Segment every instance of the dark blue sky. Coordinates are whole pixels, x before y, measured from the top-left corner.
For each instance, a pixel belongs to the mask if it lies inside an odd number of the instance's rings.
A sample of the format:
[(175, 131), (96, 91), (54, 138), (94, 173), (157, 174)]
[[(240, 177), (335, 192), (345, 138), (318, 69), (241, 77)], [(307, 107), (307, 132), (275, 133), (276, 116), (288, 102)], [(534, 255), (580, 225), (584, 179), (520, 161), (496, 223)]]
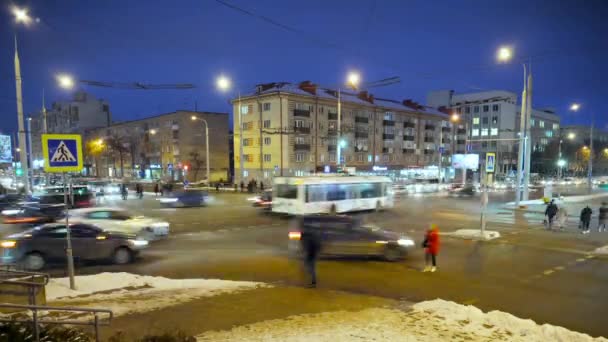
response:
[[(522, 72), (519, 64), (497, 65), (494, 52), (503, 43), (512, 44), (519, 58), (532, 56), (535, 81), (533, 107), (552, 107), (557, 109), (565, 123), (587, 123), (592, 111), (602, 126), (608, 124), (604, 111), (608, 103), (608, 2), (600, 0), (494, 1), (309, 0), (305, 1), (248, 0), (224, 0), (229, 3), (293, 28), (296, 32), (280, 28), (222, 5), (214, 0), (143, 1), (105, 0), (57, 1), (19, 1), (15, 3), (28, 7), (32, 16), (42, 20), (27, 27), (14, 25), (10, 10), (14, 2), (3, 1), (0, 13), (0, 131), (13, 131), (16, 125), (12, 35), (17, 29), (20, 45), (26, 114), (40, 108), (42, 87), (47, 91), (47, 103), (69, 96), (55, 85), (54, 74), (65, 71), (82, 79), (123, 82), (168, 83), (194, 83), (200, 86), (196, 90), (147, 91), (83, 87), (88, 91), (109, 101), (115, 120), (127, 120), (180, 109), (192, 109), (196, 100), (200, 110), (229, 111), (228, 96), (217, 92), (213, 86), (214, 77), (222, 73), (229, 75), (243, 91), (260, 82), (311, 80), (328, 86), (343, 81), (347, 70), (358, 69), (366, 82), (397, 75), (401, 77), (401, 84), (370, 90), (378, 96), (400, 99), (411, 98), (424, 103), (428, 90), (451, 89), (461, 92), (490, 89), (506, 89), (521, 93)], [(571, 101), (582, 102), (582, 111), (576, 114), (566, 112)]]

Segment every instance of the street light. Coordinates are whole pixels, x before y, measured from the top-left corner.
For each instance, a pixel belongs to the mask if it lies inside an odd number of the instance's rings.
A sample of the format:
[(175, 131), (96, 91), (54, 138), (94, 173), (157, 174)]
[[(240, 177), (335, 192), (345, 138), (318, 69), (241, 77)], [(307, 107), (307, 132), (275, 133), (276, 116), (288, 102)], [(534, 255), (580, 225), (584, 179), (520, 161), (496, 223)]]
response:
[(74, 80), (70, 75), (66, 74), (60, 74), (56, 76), (57, 81), (60, 87), (66, 89), (73, 89), (75, 84)]
[(28, 14), (28, 13), (27, 9), (23, 8), (13, 7), (12, 11), (14, 16), (17, 23), (23, 23), (27, 25), (27, 24), (31, 22), (31, 18)]
[[(240, 90), (238, 93), (238, 98), (237, 102), (238, 112), (239, 138), (239, 157), (240, 179), (243, 183), (245, 176), (244, 164), (243, 155), (243, 129), (242, 116), (241, 99)], [(220, 91), (225, 92), (229, 91), (232, 86), (232, 82), (227, 76), (221, 75), (216, 80), (216, 86)]]
[(571, 132), (571, 133), (568, 134), (567, 137), (569, 140), (572, 140), (576, 138), (576, 134)]
[(575, 112), (579, 110), (580, 108), (580, 104), (578, 103), (572, 103), (570, 107), (571, 112), (572, 111), (576, 111)]
[[(594, 121), (592, 115), (592, 121), (589, 133), (589, 139), (590, 143), (588, 148), (589, 148), (588, 171), (588, 191), (591, 192), (592, 188), (593, 161), (593, 137)], [(580, 103), (572, 103), (569, 109), (574, 112), (578, 112), (582, 107)], [(585, 148), (586, 150), (586, 145)]]
[[(348, 73), (346, 80), (346, 85), (354, 90), (356, 90), (358, 86), (361, 81), (361, 77), (359, 73), (354, 71)], [(337, 135), (338, 141), (342, 141), (341, 138), (341, 115), (342, 117), (341, 110), (341, 87), (338, 87), (337, 92), (337, 124), (338, 130)], [(341, 153), (342, 147), (340, 142), (336, 149), (336, 154), (337, 156), (336, 161), (337, 165), (341, 165)]]
[(149, 133), (153, 135), (154, 135), (158, 132), (154, 129), (150, 129)]
[(209, 135), (208, 124), (206, 120), (193, 115), (191, 118), (192, 121), (200, 120), (201, 121), (205, 124), (205, 134), (206, 154), (206, 158), (205, 156), (206, 164), (206, 175), (208, 187), (210, 184), (210, 164), (209, 143)]
[(502, 46), (498, 49), (497, 53), (497, 57), (498, 61), (503, 62), (509, 62), (512, 58), (513, 54), (513, 50), (511, 47), (507, 46)]
[(350, 71), (347, 78), (347, 84), (355, 89), (359, 85), (360, 81), (361, 78), (359, 73), (358, 72)]

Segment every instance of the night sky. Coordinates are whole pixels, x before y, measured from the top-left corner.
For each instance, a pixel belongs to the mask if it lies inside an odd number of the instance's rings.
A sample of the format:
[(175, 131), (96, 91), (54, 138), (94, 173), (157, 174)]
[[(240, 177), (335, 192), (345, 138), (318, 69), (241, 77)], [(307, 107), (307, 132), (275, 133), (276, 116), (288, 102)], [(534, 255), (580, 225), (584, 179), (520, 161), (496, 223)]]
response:
[[(359, 70), (365, 82), (400, 75), (401, 84), (369, 90), (377, 96), (425, 102), (427, 91), (452, 88), (459, 93), (503, 88), (521, 94), (523, 68), (517, 63), (498, 65), (494, 54), (501, 44), (512, 44), (518, 59), (532, 58), (534, 77), (533, 107), (557, 109), (564, 123), (588, 123), (592, 112), (603, 128), (608, 124), (604, 111), (608, 104), (608, 1), (597, 0), (501, 1), (310, 0), (304, 1), (248, 0), (224, 0), (229, 4), (245, 9), (247, 13), (230, 8), (215, 0), (129, 1), (120, 0), (40, 1), (1, 2), (0, 19), (0, 132), (11, 132), (17, 127), (13, 61), (13, 33), (18, 33), (23, 79), (25, 113), (41, 108), (42, 88), (46, 90), (47, 108), (52, 101), (69, 98), (69, 93), (57, 87), (54, 76), (63, 71), (83, 80), (155, 83), (193, 83), (200, 87), (193, 90), (149, 91), (82, 87), (87, 91), (110, 102), (114, 120), (128, 120), (181, 109), (193, 109), (197, 101), (199, 110), (229, 111), (229, 95), (214, 90), (214, 78), (221, 74), (229, 76), (244, 93), (257, 83), (279, 81), (295, 82), (309, 80), (328, 86), (343, 82), (348, 70)], [(41, 18), (27, 27), (15, 24), (10, 9), (13, 4), (27, 7), (31, 16)], [(583, 103), (580, 113), (567, 112), (572, 101)]]

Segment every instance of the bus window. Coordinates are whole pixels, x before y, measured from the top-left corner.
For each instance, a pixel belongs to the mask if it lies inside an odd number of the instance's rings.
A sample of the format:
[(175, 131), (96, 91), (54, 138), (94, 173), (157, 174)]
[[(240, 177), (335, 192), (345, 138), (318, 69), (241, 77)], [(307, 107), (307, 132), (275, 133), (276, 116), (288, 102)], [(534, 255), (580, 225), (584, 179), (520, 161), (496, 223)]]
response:
[(328, 185), (327, 197), (327, 201), (335, 201), (342, 200), (346, 199), (346, 194), (344, 190), (342, 190), (340, 186), (335, 184), (331, 184), (333, 185)]
[(361, 184), (361, 198), (372, 198), (381, 197), (382, 195), (382, 184), (380, 183), (369, 183), (365, 184)]
[(297, 187), (296, 185), (284, 184), (279, 184), (277, 185), (276, 186), (276, 197), (278, 198), (293, 199), (297, 199)]
[(326, 187), (322, 185), (307, 185), (306, 188), (306, 202), (316, 202), (325, 201), (325, 194), (326, 190), (325, 189)]

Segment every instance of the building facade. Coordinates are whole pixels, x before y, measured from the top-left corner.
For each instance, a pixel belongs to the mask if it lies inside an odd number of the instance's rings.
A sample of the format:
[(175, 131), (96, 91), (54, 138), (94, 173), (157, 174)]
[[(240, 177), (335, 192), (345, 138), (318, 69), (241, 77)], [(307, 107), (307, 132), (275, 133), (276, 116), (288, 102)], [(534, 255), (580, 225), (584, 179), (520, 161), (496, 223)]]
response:
[[(270, 83), (257, 86), (256, 92), (232, 100), (234, 117), (234, 166), (236, 182), (252, 180), (262, 181), (268, 184), (274, 176), (299, 176), (335, 170), (340, 166), (354, 168), (359, 171), (419, 169), (426, 166), (439, 166), (439, 151), (442, 151), (442, 165), (448, 165), (451, 153), (464, 151), (465, 127), (456, 127), (450, 122), (447, 114), (436, 109), (418, 104), (410, 100), (400, 101), (377, 98), (366, 92), (343, 91), (339, 94), (341, 102), (341, 120), (338, 124), (338, 91), (318, 87), (307, 80), (298, 84), (286, 83)], [(241, 140), (243, 152), (242, 169), (240, 152)], [(341, 150), (340, 161), (337, 154), (340, 146)]]
[[(485, 164), (485, 154), (489, 152), (496, 153), (497, 162), (496, 173), (504, 175), (513, 175), (516, 169), (519, 140), (521, 106), (518, 102), (518, 95), (512, 92), (499, 90), (460, 94), (456, 94), (451, 90), (443, 90), (429, 93), (427, 97), (427, 105), (437, 107), (445, 107), (460, 115), (467, 124), (469, 134), (468, 138), (471, 152), (480, 154), (480, 162)], [(540, 110), (532, 109), (530, 130), (532, 145), (532, 151), (542, 152), (554, 137), (558, 136), (560, 132), (560, 120), (554, 111), (548, 109)]]
[[(88, 174), (103, 177), (112, 177), (142, 179), (187, 180), (192, 182), (206, 179), (206, 162), (209, 161), (211, 181), (227, 181), (229, 177), (229, 117), (227, 113), (202, 112), (181, 110), (138, 120), (116, 123), (107, 127), (89, 130), (86, 134), (85, 152), (86, 168)], [(203, 119), (209, 126), (209, 159), (206, 154), (206, 145), (205, 126)]]
[[(73, 133), (82, 134), (87, 130), (100, 127), (106, 127), (110, 125), (112, 120), (109, 103), (102, 99), (97, 99), (92, 95), (83, 91), (79, 91), (74, 94), (72, 99), (68, 101), (53, 102), (51, 108), (46, 111), (46, 118), (47, 132), (59, 134), (64, 133)], [(42, 156), (41, 135), (44, 131), (44, 117), (41, 111), (30, 115), (31, 119), (29, 123), (31, 126), (31, 149), (32, 153), (31, 160), (35, 161), (34, 166), (38, 168), (42, 167), (38, 161), (43, 160)]]

